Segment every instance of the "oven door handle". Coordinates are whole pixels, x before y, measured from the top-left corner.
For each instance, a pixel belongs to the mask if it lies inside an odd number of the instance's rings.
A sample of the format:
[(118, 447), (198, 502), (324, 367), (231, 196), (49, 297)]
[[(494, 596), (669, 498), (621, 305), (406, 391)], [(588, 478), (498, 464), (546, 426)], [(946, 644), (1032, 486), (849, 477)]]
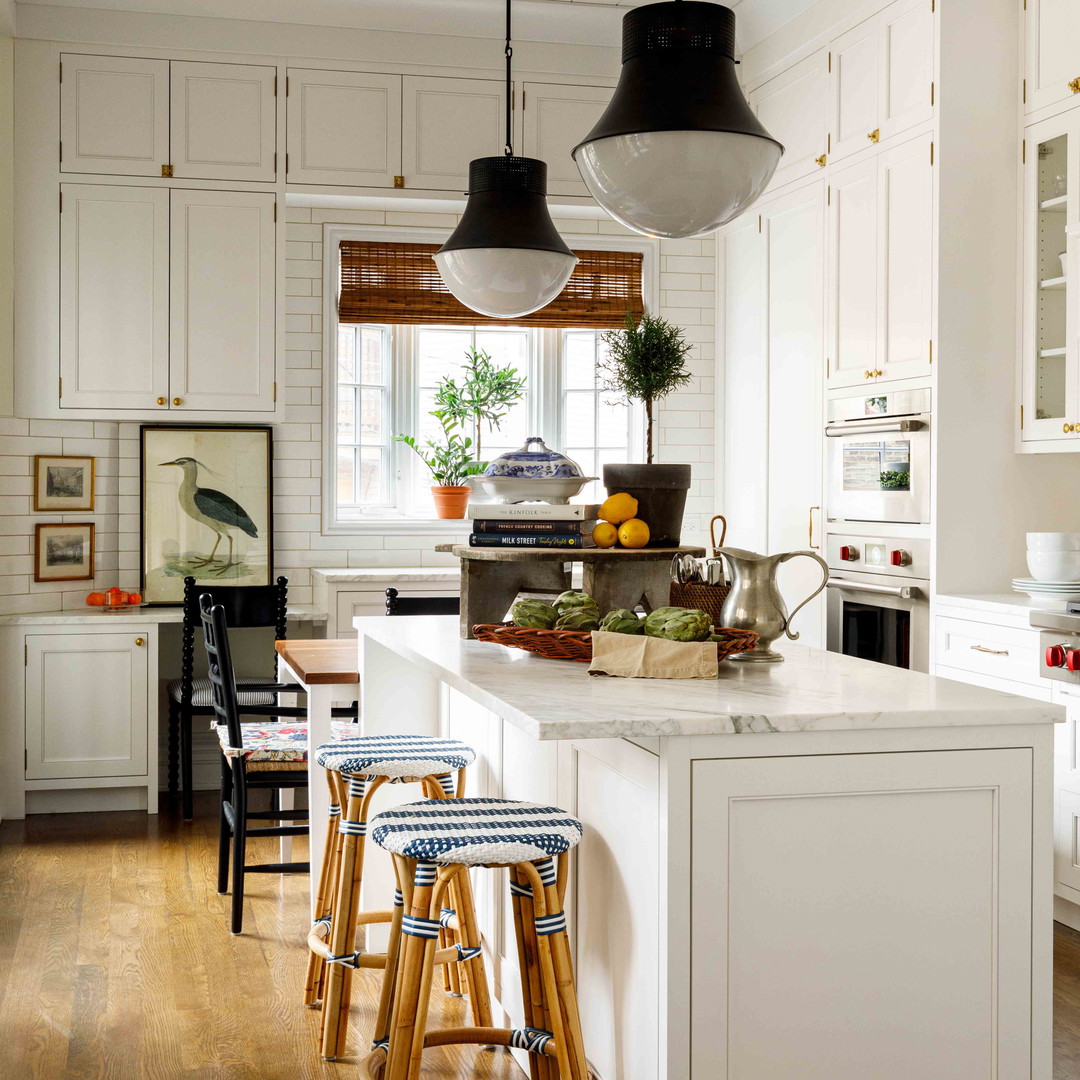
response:
[(856, 421), (827, 425), (824, 432), (827, 437), (835, 438), (868, 434), (906, 432), (919, 431), (926, 427), (925, 421), (917, 419), (899, 419), (891, 421), (862, 422)]
[(829, 588), (838, 589), (844, 591), (861, 592), (892, 596), (902, 599), (919, 599), (922, 591), (916, 586), (908, 585), (890, 586), (853, 581), (846, 579), (830, 579), (827, 584)]

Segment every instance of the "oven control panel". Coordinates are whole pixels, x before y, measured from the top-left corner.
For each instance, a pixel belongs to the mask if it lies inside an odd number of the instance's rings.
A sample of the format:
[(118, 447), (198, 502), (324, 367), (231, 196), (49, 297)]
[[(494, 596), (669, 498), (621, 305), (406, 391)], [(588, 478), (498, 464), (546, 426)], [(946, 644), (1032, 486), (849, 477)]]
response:
[(830, 568), (848, 571), (858, 571), (925, 580), (929, 578), (929, 540), (913, 538), (893, 539), (877, 537), (862, 537), (838, 534), (827, 536), (825, 556)]
[(1080, 684), (1080, 635), (1057, 631), (1045, 631), (1040, 635), (1041, 653), (1041, 665), (1040, 672), (1044, 677), (1074, 684)]

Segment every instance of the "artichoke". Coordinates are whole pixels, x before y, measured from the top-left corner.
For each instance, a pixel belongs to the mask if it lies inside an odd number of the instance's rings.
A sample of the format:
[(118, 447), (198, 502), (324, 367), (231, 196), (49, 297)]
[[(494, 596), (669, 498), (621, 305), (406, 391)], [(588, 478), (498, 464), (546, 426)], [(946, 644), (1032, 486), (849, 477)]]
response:
[(644, 634), (644, 623), (634, 612), (627, 609), (616, 609), (607, 613), (600, 622), (599, 629), (608, 632), (635, 635)]
[(580, 607), (571, 609), (559, 617), (553, 628), (558, 630), (593, 631), (599, 629), (599, 621), (598, 612), (595, 608), (591, 609)]
[(572, 610), (582, 608), (594, 612), (599, 621), (599, 609), (594, 599), (586, 593), (569, 590), (558, 595), (553, 602), (553, 606), (560, 616)]
[(712, 629), (712, 619), (707, 613), (698, 609), (689, 609), (667, 607), (657, 609), (646, 617), (644, 632), (648, 636), (686, 642), (703, 641), (709, 639)]
[(549, 629), (553, 627), (559, 615), (550, 604), (541, 600), (528, 599), (515, 602), (511, 609), (511, 619), (516, 627), (539, 629)]

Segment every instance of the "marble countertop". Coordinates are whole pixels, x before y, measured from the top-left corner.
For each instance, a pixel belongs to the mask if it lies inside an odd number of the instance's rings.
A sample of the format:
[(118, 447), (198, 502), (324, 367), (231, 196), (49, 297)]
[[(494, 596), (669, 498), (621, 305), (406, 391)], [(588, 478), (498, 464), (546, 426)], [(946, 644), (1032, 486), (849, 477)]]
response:
[(363, 582), (392, 583), (396, 581), (429, 581), (458, 580), (460, 576), (460, 566), (451, 567), (382, 567), (360, 568), (319, 568), (311, 570), (313, 577), (321, 577), (327, 581), (348, 583), (353, 582)]
[(376, 640), (538, 739), (603, 738), (1054, 723), (1064, 719), (1060, 706), (801, 646), (784, 647), (785, 663), (765, 665), (721, 664), (719, 680), (629, 680), (589, 676), (586, 664), (551, 660), (495, 644), (460, 639), (456, 617), (428, 616), (398, 620), (375, 617), (353, 619), (360, 636)]
[(935, 599), (939, 605), (951, 608), (963, 608), (1005, 614), (1026, 614), (1031, 611), (1041, 609), (1038, 601), (1024, 594), (1010, 592), (997, 594), (982, 594), (938, 595)]
[[(139, 624), (181, 624), (183, 620), (183, 611), (181, 606), (156, 606), (150, 605), (117, 612), (107, 612), (101, 608), (92, 608), (0, 615), (0, 626), (56, 624), (67, 625), (99, 625), (105, 623), (112, 625)], [(327, 621), (326, 610), (310, 605), (290, 605), (288, 611), (289, 619), (299, 622), (323, 623)]]

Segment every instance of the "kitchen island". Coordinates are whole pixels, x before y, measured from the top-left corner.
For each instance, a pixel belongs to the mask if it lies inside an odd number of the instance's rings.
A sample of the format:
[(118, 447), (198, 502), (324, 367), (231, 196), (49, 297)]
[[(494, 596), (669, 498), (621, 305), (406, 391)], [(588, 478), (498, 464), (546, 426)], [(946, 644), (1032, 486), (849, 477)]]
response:
[[(941, 1080), (1050, 1078), (1053, 724), (1064, 716), (1057, 706), (807, 648), (789, 645), (782, 665), (722, 665), (718, 681), (625, 680), (590, 677), (584, 664), (551, 660), (459, 637), (455, 618), (357, 619), (365, 732), (441, 733), (470, 743), (479, 755), (469, 772), (469, 794), (553, 802), (585, 822), (567, 898), (587, 1052), (601, 1080)], [(521, 1024), (521, 1003), (504, 871), (480, 870), (474, 880), (492, 992), (515, 1027)], [(365, 879), (366, 906), (383, 907), (388, 869), (376, 856)], [(408, 786), (387, 792), (388, 801), (416, 798)]]

